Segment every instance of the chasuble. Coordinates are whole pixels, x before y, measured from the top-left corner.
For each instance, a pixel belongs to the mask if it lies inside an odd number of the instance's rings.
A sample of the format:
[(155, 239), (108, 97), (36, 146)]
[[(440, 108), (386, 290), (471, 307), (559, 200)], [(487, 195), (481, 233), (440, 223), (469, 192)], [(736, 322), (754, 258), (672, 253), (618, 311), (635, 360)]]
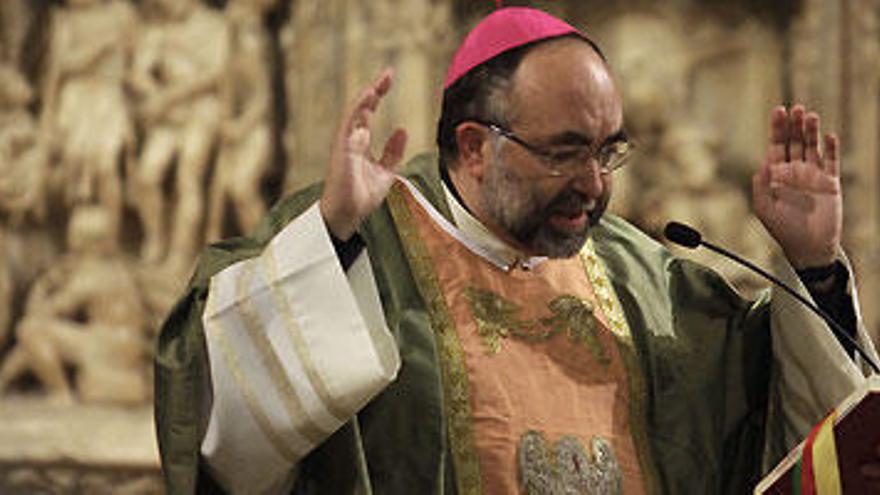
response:
[[(766, 469), (863, 380), (863, 369), (847, 355), (824, 324), (782, 292), (769, 291), (757, 301), (745, 300), (711, 269), (677, 257), (620, 218), (606, 214), (579, 256), (566, 260), (524, 260), (512, 256), (445, 192), (432, 156), (416, 158), (384, 204), (358, 230), (367, 248), (346, 271), (341, 267), (315, 203), (319, 187), (282, 200), (253, 235), (213, 245), (204, 252), (189, 289), (163, 326), (156, 363), (156, 417), (165, 478), (172, 493), (213, 489), (275, 493), (552, 493), (552, 487), (591, 487), (601, 493), (746, 493)], [(810, 298), (789, 266), (781, 276)], [(862, 324), (857, 337), (874, 353)]]

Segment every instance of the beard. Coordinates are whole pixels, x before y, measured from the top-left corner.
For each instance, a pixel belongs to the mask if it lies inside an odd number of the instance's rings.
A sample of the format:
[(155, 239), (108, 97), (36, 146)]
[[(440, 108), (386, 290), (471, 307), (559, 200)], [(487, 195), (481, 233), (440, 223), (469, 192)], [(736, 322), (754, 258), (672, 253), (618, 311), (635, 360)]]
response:
[[(531, 184), (535, 181), (515, 175), (502, 163), (496, 162), (489, 168), (481, 184), (481, 194), (482, 208), (493, 221), (532, 253), (551, 258), (567, 258), (575, 255), (580, 251), (589, 235), (589, 229), (599, 221), (608, 203), (607, 192), (599, 198), (592, 199), (569, 187), (547, 199)], [(574, 218), (585, 212), (588, 220), (582, 228), (564, 229), (554, 224), (552, 217)]]

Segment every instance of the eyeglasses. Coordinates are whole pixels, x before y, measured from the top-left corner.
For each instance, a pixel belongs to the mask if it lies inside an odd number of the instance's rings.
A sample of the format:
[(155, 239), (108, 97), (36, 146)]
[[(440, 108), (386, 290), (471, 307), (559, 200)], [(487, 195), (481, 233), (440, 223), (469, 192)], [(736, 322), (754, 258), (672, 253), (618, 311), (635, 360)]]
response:
[(585, 163), (592, 159), (596, 161), (600, 174), (609, 174), (626, 164), (631, 156), (631, 152), (634, 147), (633, 143), (626, 138), (625, 134), (621, 134), (620, 138), (606, 143), (595, 151), (588, 146), (570, 145), (560, 146), (551, 148), (538, 146), (527, 142), (508, 129), (494, 122), (474, 120), (478, 124), (482, 125), (498, 135), (518, 144), (531, 153), (539, 157), (547, 167), (551, 177), (574, 177), (583, 173)]

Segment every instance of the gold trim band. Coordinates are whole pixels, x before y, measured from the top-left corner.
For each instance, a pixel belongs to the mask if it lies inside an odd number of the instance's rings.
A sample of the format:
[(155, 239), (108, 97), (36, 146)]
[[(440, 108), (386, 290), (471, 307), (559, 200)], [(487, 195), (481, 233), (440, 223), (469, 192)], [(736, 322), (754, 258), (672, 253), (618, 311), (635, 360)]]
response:
[(641, 468), (645, 488), (651, 493), (660, 493), (659, 477), (651, 452), (651, 448), (647, 433), (647, 410), (645, 402), (647, 392), (644, 374), (624, 312), (606, 272), (604, 265), (595, 250), (592, 239), (588, 239), (580, 253), (580, 257), (593, 288), (600, 308), (605, 315), (616, 341), (627, 372), (629, 382), (630, 428)]
[(470, 396), (467, 372), (465, 367), (463, 351), (458, 340), (445, 299), (440, 289), (428, 252), (419, 235), (404, 195), (403, 185), (396, 183), (387, 199), (388, 204), (414, 275), (419, 292), (427, 306), (440, 356), (440, 364), (444, 394), (444, 407), (451, 450), (456, 474), (457, 487), (459, 495), (478, 495), (482, 493), (482, 479), (475, 446), (474, 435), (470, 419)]
[[(263, 434), (279, 456), (292, 464), (298, 463), (302, 457), (292, 450), (289, 442), (282, 438), (272, 426), (269, 417), (259, 402), (252, 386), (242, 370), (226, 334), (230, 332), (219, 319), (214, 319), (215, 325), (208, 325), (216, 330), (213, 334), (214, 340), (219, 346), (222, 356), (236, 383), (239, 391), (244, 398), (248, 409)], [(211, 300), (211, 305), (215, 304), (215, 300)]]
[(252, 298), (247, 293), (258, 268), (254, 262), (248, 261), (237, 281), (236, 290), (236, 297), (240, 302), (239, 308), (241, 317), (247, 331), (247, 335), (257, 351), (270, 376), (271, 382), (289, 415), (292, 423), (297, 432), (315, 446), (323, 441), (332, 431), (323, 429), (311, 419), (302, 404), (298, 395), (285, 371), (281, 361), (260, 321), (259, 313), (254, 306)]
[(291, 344), (308, 379), (319, 399), (335, 419), (340, 422), (346, 422), (358, 407), (354, 404), (345, 403), (341, 400), (334, 400), (318, 371), (303, 335), (301, 327), (296, 319), (293, 309), (287, 297), (277, 288), (278, 272), (277, 263), (275, 257), (275, 251), (270, 244), (261, 256), (262, 261), (266, 269), (271, 281), (268, 285), (275, 303), (285, 322), (285, 326), (289, 329), (287, 333), (291, 340)]

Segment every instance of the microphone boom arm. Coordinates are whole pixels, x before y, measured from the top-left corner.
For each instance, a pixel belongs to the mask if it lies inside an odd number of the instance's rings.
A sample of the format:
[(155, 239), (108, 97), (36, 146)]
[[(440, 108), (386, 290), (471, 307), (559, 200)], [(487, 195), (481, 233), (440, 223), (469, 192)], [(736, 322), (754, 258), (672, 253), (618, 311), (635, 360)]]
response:
[(699, 244), (722, 255), (733, 259), (753, 270), (772, 282), (809, 308), (818, 315), (826, 322), (833, 333), (839, 338), (845, 341), (852, 346), (861, 357), (876, 373), (880, 374), (880, 368), (877, 364), (861, 347), (857, 341), (828, 314), (818, 306), (801, 295), (777, 278), (751, 262), (721, 247), (700, 239)]

